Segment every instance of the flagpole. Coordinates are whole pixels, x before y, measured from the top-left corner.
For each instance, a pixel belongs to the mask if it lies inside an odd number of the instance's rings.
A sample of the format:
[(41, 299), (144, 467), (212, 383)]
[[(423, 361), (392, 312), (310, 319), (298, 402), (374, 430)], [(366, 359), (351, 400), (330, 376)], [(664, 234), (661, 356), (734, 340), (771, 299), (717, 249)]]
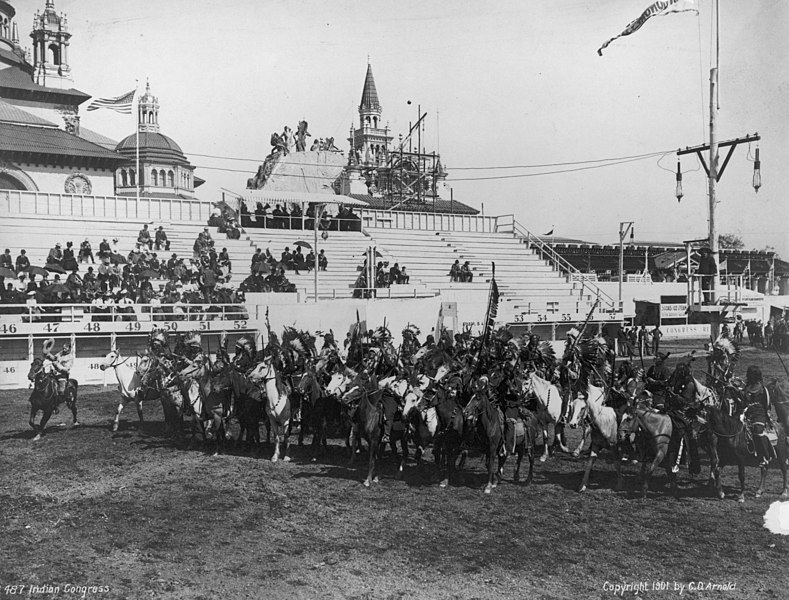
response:
[(136, 102), (135, 106), (136, 112), (136, 169), (137, 175), (136, 184), (136, 196), (137, 206), (139, 209), (140, 195), (140, 191), (142, 179), (142, 175), (140, 169), (140, 148), (139, 127), (140, 123), (139, 104), (139, 81), (135, 79), (135, 96)]
[[(709, 245), (715, 267), (710, 287), (710, 300), (714, 305), (717, 301), (717, 293), (719, 274), (719, 249), (716, 218), (715, 217), (716, 193), (716, 184), (718, 176), (718, 148), (717, 129), (718, 91), (719, 41), (719, 7), (718, 0), (714, 0), (714, 15), (716, 27), (715, 42), (715, 63), (710, 72), (709, 162), (708, 179), (709, 225)], [(713, 317), (710, 322), (712, 340), (718, 338), (720, 327), (719, 319)]]

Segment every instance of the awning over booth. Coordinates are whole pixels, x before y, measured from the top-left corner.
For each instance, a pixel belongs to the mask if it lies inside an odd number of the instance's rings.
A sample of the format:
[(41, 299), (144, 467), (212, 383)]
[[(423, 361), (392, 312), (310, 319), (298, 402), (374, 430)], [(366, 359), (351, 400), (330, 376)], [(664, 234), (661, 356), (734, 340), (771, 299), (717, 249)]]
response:
[(257, 190), (251, 190), (237, 195), (252, 208), (258, 202), (271, 205), (287, 203), (289, 204), (298, 203), (317, 203), (340, 204), (348, 206), (365, 207), (369, 207), (368, 203), (343, 195), (300, 192), (288, 192)]

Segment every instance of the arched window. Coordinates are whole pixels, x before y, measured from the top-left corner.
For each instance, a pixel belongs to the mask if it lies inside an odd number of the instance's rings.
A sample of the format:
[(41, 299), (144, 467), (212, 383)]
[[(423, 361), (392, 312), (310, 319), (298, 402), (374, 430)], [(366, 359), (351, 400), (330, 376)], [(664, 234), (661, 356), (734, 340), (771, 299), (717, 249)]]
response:
[(124, 169), (120, 171), (121, 177), (121, 184), (124, 188), (128, 186), (128, 182), (127, 171)]
[(131, 169), (129, 171), (129, 181), (131, 186), (135, 186), (137, 185), (136, 180), (136, 174), (135, 170)]
[(365, 117), (365, 124), (369, 126), (371, 121), (369, 116)]
[(171, 187), (175, 187), (174, 180), (174, 174), (172, 170), (168, 171), (168, 186)]
[(158, 172), (154, 169), (152, 169), (151, 174), (151, 178), (152, 186), (157, 186), (159, 185), (158, 180)]
[(60, 47), (56, 44), (51, 44), (49, 47), (51, 59), (52, 64), (56, 65), (60, 65)]
[(162, 187), (166, 186), (166, 174), (164, 170), (163, 169), (159, 171), (159, 178), (160, 184)]
[(373, 127), (376, 128), (378, 127), (378, 121), (377, 117), (373, 117)]

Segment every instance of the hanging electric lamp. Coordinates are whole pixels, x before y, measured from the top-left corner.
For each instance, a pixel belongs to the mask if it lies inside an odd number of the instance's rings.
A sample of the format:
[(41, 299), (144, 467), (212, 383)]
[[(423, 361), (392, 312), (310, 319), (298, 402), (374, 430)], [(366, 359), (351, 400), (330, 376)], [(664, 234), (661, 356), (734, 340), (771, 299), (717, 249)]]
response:
[(760, 163), (759, 152), (759, 148), (757, 147), (755, 152), (755, 156), (753, 177), (752, 184), (754, 189), (758, 194), (758, 191), (761, 186)]
[(682, 185), (682, 174), (679, 159), (677, 165), (675, 195), (679, 203), (684, 195)]

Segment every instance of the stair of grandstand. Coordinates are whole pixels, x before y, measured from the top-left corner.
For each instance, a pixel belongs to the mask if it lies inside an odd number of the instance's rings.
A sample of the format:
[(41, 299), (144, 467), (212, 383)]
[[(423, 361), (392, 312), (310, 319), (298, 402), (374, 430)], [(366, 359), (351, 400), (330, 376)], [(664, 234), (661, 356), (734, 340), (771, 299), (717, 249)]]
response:
[[(491, 263), (495, 261), (497, 285), (501, 294), (500, 315), (501, 320), (514, 320), (518, 314), (564, 315), (571, 314), (575, 320), (576, 315), (588, 312), (594, 302), (594, 297), (586, 287), (579, 283), (568, 282), (567, 278), (538, 256), (521, 240), (508, 233), (478, 233), (419, 230), (415, 231), (381, 228), (367, 228), (366, 232), (374, 239), (378, 248), (386, 248), (392, 255), (397, 255), (426, 286), (435, 290), (488, 288), (491, 277)], [(462, 264), (468, 261), (475, 278), (469, 283), (450, 283), (449, 270), (456, 259)]]

